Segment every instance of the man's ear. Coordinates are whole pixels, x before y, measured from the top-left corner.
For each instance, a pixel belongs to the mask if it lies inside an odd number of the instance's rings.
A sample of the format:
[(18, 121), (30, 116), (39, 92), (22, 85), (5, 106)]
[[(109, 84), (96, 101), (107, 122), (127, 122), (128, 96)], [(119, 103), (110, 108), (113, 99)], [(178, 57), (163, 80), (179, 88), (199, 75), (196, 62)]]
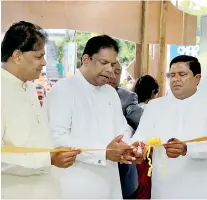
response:
[(22, 52), (19, 50), (15, 50), (12, 55), (13, 56), (11, 56), (16, 65), (19, 65), (22, 58)]
[(155, 90), (152, 90), (151, 97), (152, 99), (155, 95)]
[(195, 74), (195, 80), (196, 78), (197, 86), (200, 82), (201, 78), (201, 74), (197, 74), (196, 76)]
[(90, 61), (90, 58), (88, 54), (84, 54), (82, 57), (82, 61), (83, 65), (87, 66), (89, 61)]

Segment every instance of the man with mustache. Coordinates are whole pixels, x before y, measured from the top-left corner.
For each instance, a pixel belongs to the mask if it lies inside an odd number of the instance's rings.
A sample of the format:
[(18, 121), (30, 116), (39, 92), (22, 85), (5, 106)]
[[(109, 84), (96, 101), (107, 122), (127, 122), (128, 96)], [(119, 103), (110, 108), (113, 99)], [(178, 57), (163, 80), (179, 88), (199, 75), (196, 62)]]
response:
[(39, 101), (41, 106), (43, 106), (44, 100), (46, 96), (46, 91), (43, 85), (37, 83), (36, 85), (35, 83), (35, 86), (38, 98)]
[(57, 146), (65, 146), (83, 148), (102, 149), (98, 151), (83, 152), (78, 156), (74, 166), (67, 170), (59, 170), (62, 183), (64, 198), (81, 199), (118, 199), (122, 198), (120, 181), (117, 163), (114, 162), (120, 162), (129, 164), (142, 162), (143, 158), (142, 154), (130, 151), (126, 156), (124, 149), (132, 148), (122, 141), (124, 135), (129, 138), (130, 131), (122, 112), (121, 103), (118, 95), (114, 89), (107, 84), (109, 78), (114, 76), (113, 68), (115, 67), (117, 60), (117, 56), (119, 49), (117, 42), (106, 34), (89, 39), (82, 55), (82, 65), (79, 71), (74, 76), (57, 82), (51, 90), (46, 99), (45, 104), (48, 114), (51, 131)]
[[(5, 34), (1, 46), (1, 59), (2, 63), (1, 76), (2, 85), (1, 114), (1, 142), (2, 146), (20, 147), (49, 148), (53, 148), (53, 142), (50, 134), (46, 116), (41, 107), (32, 81), (38, 78), (42, 69), (47, 64), (44, 57), (45, 53), (44, 47), (47, 41), (47, 33), (40, 27), (29, 22), (21, 21), (12, 25)], [(74, 151), (70, 152), (63, 152), (57, 153), (53, 152), (43, 153), (13, 153), (1, 155), (1, 194), (3, 199), (50, 199), (61, 198), (61, 193), (58, 188), (60, 186), (51, 171), (52, 165), (57, 167), (66, 168), (73, 164), (79, 151)]]
[[(207, 198), (207, 194), (206, 190), (207, 186), (207, 142), (191, 143), (187, 144), (181, 141), (207, 136), (207, 105), (205, 101), (197, 91), (197, 87), (200, 81), (201, 75), (201, 67), (197, 58), (185, 55), (181, 55), (173, 59), (170, 64), (169, 78), (170, 80), (170, 87), (172, 91), (172, 95), (169, 95), (150, 101), (144, 112), (137, 130), (132, 139), (132, 141), (145, 141), (152, 137), (159, 137), (165, 145), (159, 148), (154, 148), (153, 152), (152, 191), (151, 198), (156, 199), (166, 199), (170, 198), (175, 199), (184, 199), (195, 198), (193, 199)], [(165, 174), (162, 177), (163, 166), (164, 165)]]

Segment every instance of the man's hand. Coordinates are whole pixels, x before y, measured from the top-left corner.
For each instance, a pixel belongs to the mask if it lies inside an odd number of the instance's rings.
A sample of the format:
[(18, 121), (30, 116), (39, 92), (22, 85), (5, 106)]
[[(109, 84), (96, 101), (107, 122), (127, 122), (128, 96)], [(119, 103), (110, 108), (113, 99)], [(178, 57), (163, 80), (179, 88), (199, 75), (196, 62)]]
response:
[(169, 158), (176, 158), (180, 156), (180, 155), (185, 156), (187, 152), (187, 145), (184, 143), (178, 140), (178, 139), (173, 138), (169, 140), (168, 140), (167, 144), (164, 145), (165, 150), (166, 148), (166, 153)]
[(71, 149), (70, 147), (68, 152), (53, 152), (49, 153), (51, 154), (51, 164), (57, 167), (62, 168), (67, 168), (71, 166), (75, 162), (76, 158), (76, 157), (80, 152), (80, 150), (77, 150), (71, 151)]
[[(121, 135), (119, 136), (118, 136), (109, 143), (107, 147), (106, 154), (106, 159), (109, 160), (116, 162), (117, 162), (121, 161), (121, 157), (122, 157), (126, 149), (130, 149), (130, 146), (123, 142), (122, 140), (123, 136)], [(128, 164), (127, 162), (126, 164)]]
[(137, 152), (139, 146), (139, 142), (136, 142), (131, 145), (131, 149), (130, 150), (126, 150), (121, 158), (121, 159), (120, 163), (123, 164), (121, 163), (130, 164), (141, 164), (144, 159), (144, 157), (142, 153)]

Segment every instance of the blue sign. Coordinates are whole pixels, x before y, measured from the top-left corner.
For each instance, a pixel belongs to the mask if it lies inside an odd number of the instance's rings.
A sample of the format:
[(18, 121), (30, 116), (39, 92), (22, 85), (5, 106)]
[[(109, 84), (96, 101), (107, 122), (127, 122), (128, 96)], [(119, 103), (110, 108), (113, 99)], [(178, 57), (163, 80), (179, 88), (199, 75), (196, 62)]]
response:
[(200, 38), (200, 33), (197, 33), (196, 41), (196, 45), (194, 46), (184, 46), (174, 45), (170, 45), (170, 60), (171, 60), (177, 56), (182, 55), (188, 55), (193, 56), (198, 58), (199, 54)]

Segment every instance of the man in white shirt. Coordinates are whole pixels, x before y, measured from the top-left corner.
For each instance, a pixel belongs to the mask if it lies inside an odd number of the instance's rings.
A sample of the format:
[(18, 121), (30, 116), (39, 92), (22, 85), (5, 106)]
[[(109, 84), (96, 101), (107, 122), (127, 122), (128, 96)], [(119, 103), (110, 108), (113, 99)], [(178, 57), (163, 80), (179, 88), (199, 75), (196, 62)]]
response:
[(104, 149), (100, 151), (83, 152), (77, 156), (77, 160), (73, 166), (66, 170), (60, 170), (60, 175), (62, 182), (62, 186), (65, 198), (70, 199), (82, 198), (93, 199), (95, 198), (100, 199), (122, 198), (119, 174), (118, 168), (115, 162), (130, 163), (134, 162), (138, 163), (142, 162), (143, 158), (142, 154), (136, 153), (124, 157), (124, 153), (123, 149), (130, 147), (121, 141), (123, 137), (118, 135), (125, 134), (125, 139), (130, 138), (130, 134), (127, 123), (123, 114), (120, 100), (116, 90), (107, 84), (109, 77), (114, 76), (113, 68), (117, 61), (117, 54), (119, 50), (117, 42), (108, 36), (104, 35), (91, 38), (87, 43), (82, 58), (82, 66), (75, 76), (57, 82), (48, 95), (44, 104), (47, 108), (48, 115), (51, 131), (57, 146), (65, 146), (83, 148)]
[(199, 58), (199, 61), (203, 67), (202, 68), (202, 77), (200, 85), (199, 83), (198, 91), (203, 97), (204, 98), (207, 100), (207, 94), (206, 90), (207, 80), (207, 52), (204, 52), (200, 54), (198, 60)]
[[(150, 101), (142, 116), (139, 126), (132, 140), (133, 141), (145, 141), (152, 137), (160, 137), (164, 144), (164, 148), (154, 148), (152, 162), (153, 160), (152, 183), (152, 193), (151, 198), (178, 199), (186, 199), (195, 198), (193, 199), (207, 198), (207, 142), (203, 142), (184, 144), (186, 140), (207, 136), (207, 104), (197, 91), (197, 85), (199, 84), (201, 76), (201, 67), (196, 57), (182, 55), (173, 59), (170, 64), (170, 71), (169, 75), (172, 94)], [(164, 177), (162, 175), (164, 169)]]
[[(22, 21), (12, 25), (6, 33), (1, 45), (1, 59), (2, 63), (1, 76), (2, 83), (1, 120), (2, 139), (1, 140), (2, 146), (24, 147), (53, 148), (53, 143), (52, 138), (49, 132), (46, 115), (42, 112), (35, 89), (30, 81), (38, 78), (43, 67), (46, 63), (44, 57), (45, 52), (44, 48), (47, 37), (46, 33), (38, 26), (27, 22)], [(46, 199), (61, 198), (58, 188), (58, 183), (50, 172), (51, 165), (63, 168), (71, 166), (74, 162), (79, 151), (56, 153), (42, 153), (2, 154), (1, 164), (2, 166), (1, 173), (2, 179), (1, 190), (3, 199)]]

